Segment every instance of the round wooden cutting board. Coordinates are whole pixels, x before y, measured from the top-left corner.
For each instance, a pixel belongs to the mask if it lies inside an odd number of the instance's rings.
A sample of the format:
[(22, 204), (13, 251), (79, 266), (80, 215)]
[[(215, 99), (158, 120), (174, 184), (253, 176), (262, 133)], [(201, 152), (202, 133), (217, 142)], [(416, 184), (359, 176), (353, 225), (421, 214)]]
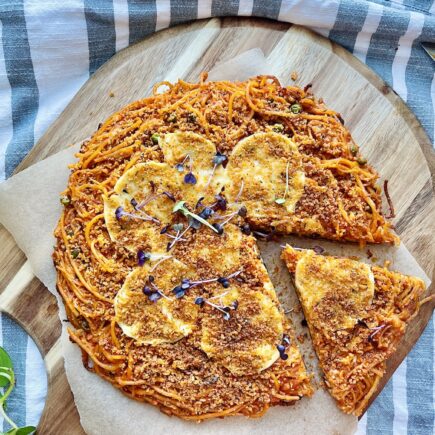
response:
[[(298, 74), (297, 86), (312, 83), (315, 95), (323, 97), (327, 105), (341, 113), (356, 142), (362, 146), (362, 152), (385, 179), (389, 179), (389, 189), (396, 208), (395, 227), (403, 241), (432, 280), (435, 261), (435, 201), (432, 188), (435, 171), (435, 156), (429, 140), (415, 117), (395, 93), (375, 74), (344, 49), (317, 35), (300, 27), (263, 20), (226, 18), (201, 21), (163, 31), (117, 54), (87, 81), (64, 111), (43, 136), (18, 169), (22, 169), (92, 134), (101, 122), (128, 103), (149, 95), (153, 84), (168, 77), (197, 81), (200, 73), (249, 49), (260, 48), (282, 76), (287, 77), (295, 70)], [(45, 358), (49, 382), (47, 401), (39, 428), (41, 434), (84, 434), (64, 370), (59, 340), (60, 326), (55, 299), (34, 276), (23, 254), (5, 229), (0, 226), (0, 308), (19, 321), (34, 338)], [(407, 330), (406, 336), (395, 355), (389, 361), (387, 373), (382, 382), (382, 387), (419, 337), (433, 310), (433, 304), (426, 304)]]

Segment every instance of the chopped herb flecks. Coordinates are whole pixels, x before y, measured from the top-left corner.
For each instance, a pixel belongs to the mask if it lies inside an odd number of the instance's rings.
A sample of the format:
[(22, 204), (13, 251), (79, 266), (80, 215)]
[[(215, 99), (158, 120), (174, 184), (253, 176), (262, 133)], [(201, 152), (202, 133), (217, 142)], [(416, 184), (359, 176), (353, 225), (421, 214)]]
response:
[(159, 139), (159, 135), (157, 133), (153, 133), (155, 134), (152, 134), (151, 139), (152, 143), (154, 144), (158, 144)]
[(273, 124), (272, 130), (277, 133), (282, 133), (284, 130), (284, 126), (282, 124), (278, 123), (274, 125)]
[(298, 103), (294, 103), (296, 104), (292, 104), (290, 107), (291, 112), (295, 114), (299, 114), (302, 110), (302, 106)]
[(65, 206), (69, 205), (71, 202), (71, 200), (69, 196), (68, 196), (65, 195), (60, 197), (60, 203)]

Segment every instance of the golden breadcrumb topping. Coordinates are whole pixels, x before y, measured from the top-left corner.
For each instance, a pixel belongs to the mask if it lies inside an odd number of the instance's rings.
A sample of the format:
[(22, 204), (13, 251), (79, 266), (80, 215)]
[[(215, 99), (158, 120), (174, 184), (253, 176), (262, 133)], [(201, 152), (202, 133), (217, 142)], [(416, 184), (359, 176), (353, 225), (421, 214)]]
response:
[(288, 245), (283, 251), (282, 256), (289, 270), (295, 276), (295, 286), (302, 304), (314, 346), (324, 374), (327, 387), (341, 409), (347, 413), (352, 413), (357, 416), (361, 415), (385, 372), (386, 361), (396, 348), (405, 331), (407, 324), (418, 312), (420, 305), (420, 298), (426, 288), (423, 281), (417, 278), (407, 276), (376, 266), (371, 266), (352, 260), (319, 255), (310, 250), (296, 250)]

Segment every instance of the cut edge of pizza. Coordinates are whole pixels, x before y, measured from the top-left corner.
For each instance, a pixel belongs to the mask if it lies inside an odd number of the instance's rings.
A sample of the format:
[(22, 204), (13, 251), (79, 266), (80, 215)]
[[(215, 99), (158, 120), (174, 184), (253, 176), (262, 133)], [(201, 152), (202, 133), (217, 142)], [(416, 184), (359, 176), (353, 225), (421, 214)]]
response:
[(369, 402), (386, 370), (386, 361), (395, 351), (411, 319), (416, 316), (422, 303), (421, 297), (425, 290), (425, 284), (421, 279), (405, 275), (377, 266), (371, 266), (359, 261), (317, 254), (314, 250), (296, 248), (286, 245), (282, 252), (282, 258), (294, 279), (295, 288), (302, 306), (316, 353), (323, 373), (326, 386), (340, 409), (346, 413), (360, 416)]

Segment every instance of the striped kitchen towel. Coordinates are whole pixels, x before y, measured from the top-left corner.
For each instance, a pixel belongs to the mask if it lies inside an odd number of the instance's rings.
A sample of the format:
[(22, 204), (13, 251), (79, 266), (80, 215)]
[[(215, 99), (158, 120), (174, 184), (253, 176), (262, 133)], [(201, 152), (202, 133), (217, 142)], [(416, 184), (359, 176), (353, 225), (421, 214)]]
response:
[[(0, 1), (1, 42), (0, 47), (0, 180), (10, 176), (15, 168), (50, 124), (60, 113), (80, 87), (96, 70), (116, 52), (158, 30), (187, 21), (214, 16), (257, 16), (304, 25), (341, 44), (378, 73), (410, 106), (433, 141), (434, 137), (435, 83), (434, 64), (421, 48), (420, 41), (435, 42), (435, 4), (433, 0), (225, 0), (29, 0)], [(418, 343), (361, 421), (359, 427), (359, 434), (408, 434), (426, 435), (434, 433), (434, 322), (433, 318)], [(40, 388), (45, 388), (44, 376), (32, 362), (35, 357), (34, 348), (20, 330), (3, 317), (3, 337), (13, 333), (17, 338), (9, 349), (19, 371), (18, 386), (10, 406), (20, 424), (35, 423), (27, 418), (42, 408), (34, 399), (41, 396), (34, 380), (40, 380)], [(2, 282), (0, 292), (8, 284)]]
[[(47, 390), (47, 378), (43, 359), (38, 349), (33, 341), (19, 325), (6, 315), (0, 313), (0, 344), (9, 354), (13, 362), (16, 383), (15, 387), (7, 401), (7, 414), (19, 427), (32, 425), (36, 426), (40, 418), (43, 408)], [(5, 431), (11, 428), (4, 421), (0, 421), (0, 431)]]

